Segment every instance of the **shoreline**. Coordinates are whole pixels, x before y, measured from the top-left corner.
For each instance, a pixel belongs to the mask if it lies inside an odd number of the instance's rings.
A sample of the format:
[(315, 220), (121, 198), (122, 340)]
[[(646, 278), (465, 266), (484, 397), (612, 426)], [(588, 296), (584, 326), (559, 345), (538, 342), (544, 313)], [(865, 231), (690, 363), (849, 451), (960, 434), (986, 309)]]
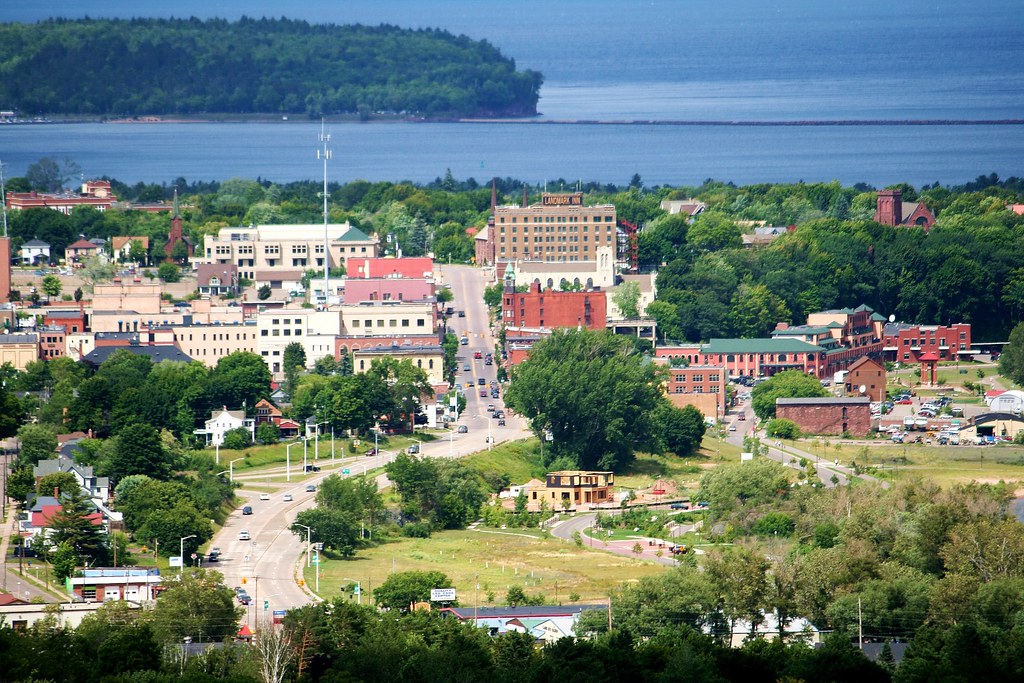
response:
[[(324, 118), (325, 123), (391, 124), (400, 123), (445, 124), (492, 124), (602, 126), (665, 126), (688, 127), (835, 127), (868, 126), (1024, 126), (1024, 119), (810, 119), (788, 120), (727, 120), (705, 119), (680, 120), (668, 119), (546, 119), (535, 117), (469, 117), (455, 118), (385, 117), (362, 120), (355, 117)], [(318, 122), (307, 118), (295, 119), (257, 115), (252, 117), (195, 117), (181, 118), (158, 116), (110, 119), (98, 118), (84, 118), (16, 120), (0, 121), (0, 126), (31, 126), (61, 124), (94, 124), (98, 123), (115, 125), (190, 124), (250, 124), (255, 123), (306, 124)]]

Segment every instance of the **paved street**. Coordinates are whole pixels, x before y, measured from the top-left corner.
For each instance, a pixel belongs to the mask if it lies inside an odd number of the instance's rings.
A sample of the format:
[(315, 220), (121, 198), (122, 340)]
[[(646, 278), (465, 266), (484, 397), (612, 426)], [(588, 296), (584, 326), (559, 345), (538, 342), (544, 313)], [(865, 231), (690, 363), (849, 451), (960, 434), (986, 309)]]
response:
[[(254, 601), (246, 613), (246, 623), (254, 628), (258, 616), (264, 615), (264, 601), (268, 602), (267, 617), (274, 610), (284, 610), (316, 600), (310, 586), (300, 587), (298, 582), (305, 559), (305, 541), (288, 530), (299, 512), (313, 506), (315, 494), (305, 490), (307, 484), (318, 484), (326, 477), (348, 468), (350, 477), (382, 467), (393, 459), (397, 453), (385, 449), (376, 457), (336, 457), (342, 454), (337, 448), (332, 463), (330, 439), (320, 438), (319, 459), (314, 460), (314, 446), (307, 448), (308, 461), (322, 467), (317, 474), (303, 474), (302, 450), (292, 447), (292, 481), (286, 485), (268, 483), (267, 477), (284, 475), (286, 467), (280, 466), (254, 473), (239, 473), (236, 481), (264, 488), (277, 486), (269, 501), (261, 501), (257, 492), (243, 489), (238, 492), (241, 503), (211, 543), (222, 550), (221, 561), (211, 566), (224, 574), (228, 586), (239, 586), (243, 577), (248, 581), (243, 585)], [(465, 333), (470, 343), (459, 347), (456, 381), (466, 388), (467, 408), (457, 423), (468, 427), (467, 433), (460, 434), (454, 430), (435, 441), (421, 443), (422, 455), (432, 457), (458, 457), (486, 449), (489, 435), (497, 443), (523, 438), (529, 435), (525, 419), (506, 413), (506, 426), (500, 427), (489, 417), (488, 404), (504, 407), (503, 400), (490, 398), (489, 383), (497, 377), (498, 359), (490, 366), (473, 357), (475, 352), (494, 353), (494, 340), (483, 295), (485, 274), (483, 270), (464, 266), (441, 266), (443, 282), (449, 284), (455, 297), (451, 308), (465, 311), (465, 317), (454, 316), (447, 321), (450, 329), (460, 336)], [(486, 398), (480, 398), (476, 381), (481, 376), (489, 390)], [(251, 541), (238, 540), (241, 529), (249, 530)], [(252, 505), (253, 515), (241, 515), (241, 505)], [(378, 487), (390, 485), (385, 475), (377, 476)], [(284, 502), (284, 494), (291, 494), (294, 501)], [(462, 370), (465, 363), (470, 365), (470, 372)]]

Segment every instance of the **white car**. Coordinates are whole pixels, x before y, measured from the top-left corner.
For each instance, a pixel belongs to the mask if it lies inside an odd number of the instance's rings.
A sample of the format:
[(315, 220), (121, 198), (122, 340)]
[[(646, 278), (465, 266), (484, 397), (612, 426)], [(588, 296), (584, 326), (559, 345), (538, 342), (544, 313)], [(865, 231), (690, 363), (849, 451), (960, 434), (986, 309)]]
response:
[(735, 423), (729, 425), (728, 431), (736, 431), (737, 429), (737, 427)]
[(261, 493), (259, 497), (260, 501), (270, 500), (271, 497), (269, 493)]
[(238, 539), (242, 541), (246, 541), (250, 540), (250, 534), (247, 529), (240, 530), (238, 535)]
[(285, 502), (289, 502), (293, 501), (293, 497), (292, 494), (284, 494), (283, 499)]

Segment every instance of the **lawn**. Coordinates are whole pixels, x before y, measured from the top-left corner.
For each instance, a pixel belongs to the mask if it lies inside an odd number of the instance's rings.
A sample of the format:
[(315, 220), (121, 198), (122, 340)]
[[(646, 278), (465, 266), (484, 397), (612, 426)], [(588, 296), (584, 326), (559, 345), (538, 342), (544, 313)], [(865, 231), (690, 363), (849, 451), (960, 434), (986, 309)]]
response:
[(947, 446), (912, 444), (893, 444), (881, 442), (871, 446), (845, 445), (838, 451), (829, 451), (829, 455), (835, 454), (843, 465), (853, 460), (860, 466), (874, 467), (877, 475), (890, 480), (896, 478), (910, 475), (932, 480), (944, 487), (975, 481), (993, 483), (1000, 481), (1013, 482), (1024, 482), (1024, 447), (1007, 444), (983, 447), (967, 446)]
[[(578, 593), (582, 602), (606, 600), (609, 590), (625, 582), (663, 573), (668, 567), (585, 547), (579, 548), (572, 543), (545, 537), (538, 530), (440, 531), (428, 539), (401, 538), (361, 552), (353, 560), (323, 560), (320, 579), (320, 596), (326, 598), (339, 594), (339, 589), (356, 581), (361, 582), (365, 601), (392, 571), (441, 571), (450, 577), (463, 605), (503, 604), (505, 594), (510, 586), (519, 585), (528, 595), (543, 594), (548, 603), (568, 603), (570, 593)], [(312, 568), (306, 570), (305, 578), (309, 586), (315, 588), (315, 573)]]
[(546, 473), (540, 459), (539, 442), (536, 438), (529, 438), (496, 445), (491, 451), (484, 450), (461, 459), (463, 463), (485, 475), (489, 473), (507, 474), (513, 484), (522, 484), (534, 478), (543, 479)]

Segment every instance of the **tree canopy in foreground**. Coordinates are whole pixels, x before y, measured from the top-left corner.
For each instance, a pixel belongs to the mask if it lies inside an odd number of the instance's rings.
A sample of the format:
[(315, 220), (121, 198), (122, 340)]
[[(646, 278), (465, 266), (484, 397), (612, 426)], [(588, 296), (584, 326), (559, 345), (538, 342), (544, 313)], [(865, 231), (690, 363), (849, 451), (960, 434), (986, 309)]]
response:
[(658, 367), (637, 354), (630, 339), (601, 331), (561, 329), (532, 347), (529, 358), (513, 370), (512, 383), (506, 395), (506, 404), (530, 419), (533, 430), (541, 438), (551, 435), (548, 464), (560, 456), (565, 456), (583, 469), (620, 469), (631, 461), (635, 449), (652, 443), (654, 435), (652, 412), (665, 400), (661, 392), (661, 373)]

